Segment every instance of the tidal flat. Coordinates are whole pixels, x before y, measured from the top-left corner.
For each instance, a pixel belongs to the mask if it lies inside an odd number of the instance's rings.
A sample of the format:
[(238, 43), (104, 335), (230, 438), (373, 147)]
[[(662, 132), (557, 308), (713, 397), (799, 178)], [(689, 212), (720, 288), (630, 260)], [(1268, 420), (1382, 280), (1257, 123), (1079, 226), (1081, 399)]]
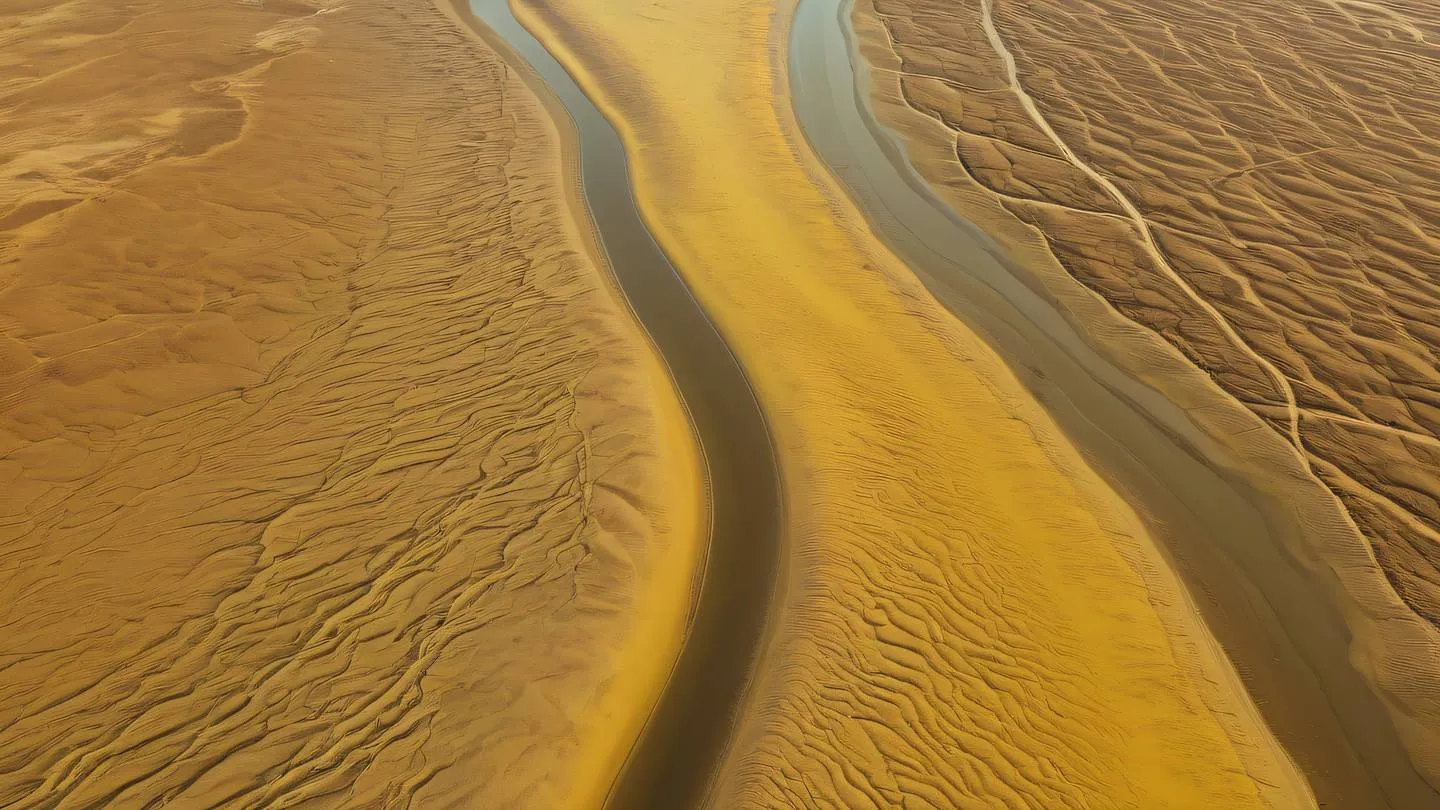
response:
[(1440, 614), (1435, 325), (1437, 22), (1414, 0), (1156, 4), (990, 0), (78, 0), (0, 0), (0, 705), (0, 804), (7, 807), (904, 808), (1423, 808), (1440, 801)]
[(1, 4), (0, 252), (0, 804), (7, 807), (584, 806), (606, 790), (680, 644), (704, 534), (699, 455), (672, 385), (570, 210), (561, 132), (522, 79), (443, 5), (407, 0), (323, 4), (156, 1)]

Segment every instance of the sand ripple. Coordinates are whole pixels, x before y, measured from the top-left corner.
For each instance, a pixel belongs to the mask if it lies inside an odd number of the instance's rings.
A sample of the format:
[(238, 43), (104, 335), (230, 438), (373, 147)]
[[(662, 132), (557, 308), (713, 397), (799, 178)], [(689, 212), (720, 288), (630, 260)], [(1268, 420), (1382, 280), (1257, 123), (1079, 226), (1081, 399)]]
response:
[(884, 250), (807, 149), (791, 115), (782, 61), (790, 5), (726, 0), (525, 0), (520, 17), (574, 71), (593, 99), (623, 124), (643, 214), (750, 374), (775, 432), (787, 502), (788, 571), (751, 697), (716, 786), (714, 807), (1305, 807), (1313, 800), (1262, 726), (1134, 515), (1107, 489), (985, 345), (940, 307), (904, 265)]
[(625, 747), (674, 648), (695, 555), (695, 461), (666, 380), (583, 249), (560, 191), (556, 137), (532, 97), (493, 55), (430, 3), (374, 0), (324, 8), (292, 2), (225, 4), (163, 0), (116, 5), (79, 1), (8, 12), (5, 78), (0, 90), (10, 160), (0, 162), (1, 238), (0, 605), (0, 803), (8, 807), (189, 806), (558, 806), (576, 799)]
[[(1344, 508), (1305, 507), (1299, 521), (1317, 535), (1361, 532), (1367, 541), (1316, 541), (1290, 550), (1320, 572), (1337, 572), (1336, 599), (1351, 614), (1355, 665), (1383, 691), (1422, 775), (1440, 787), (1440, 679), (1434, 669), (1440, 592), (1440, 420), (1436, 264), (1440, 244), (1436, 138), (1440, 136), (1440, 31), (1430, 2), (1181, 3), (876, 0), (860, 4), (859, 17), (874, 21), (880, 61), (896, 74), (905, 105), (932, 118), (924, 129), (922, 170), (1038, 264), (1058, 264), (1133, 322), (1153, 330), (1256, 417), (1236, 421), (1207, 406), (1199, 421), (1268, 424), (1282, 441), (1239, 437), (1253, 457), (1268, 454), (1328, 488), (1327, 498)], [(1123, 331), (1103, 317), (1096, 333)], [(1137, 366), (1152, 362), (1132, 347)]]

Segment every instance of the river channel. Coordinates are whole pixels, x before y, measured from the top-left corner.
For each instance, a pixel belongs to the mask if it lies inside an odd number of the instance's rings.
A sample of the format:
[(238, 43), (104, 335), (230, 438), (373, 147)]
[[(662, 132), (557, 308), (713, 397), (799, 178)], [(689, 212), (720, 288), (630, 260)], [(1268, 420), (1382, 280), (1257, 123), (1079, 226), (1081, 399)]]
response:
[(705, 566), (683, 648), (657, 705), (611, 793), (607, 806), (615, 808), (685, 808), (700, 804), (728, 738), (761, 642), (781, 560), (783, 529), (779, 473), (766, 422), (748, 379), (721, 336), (642, 221), (629, 182), (627, 157), (616, 130), (548, 51), (516, 21), (505, 0), (470, 0), (471, 9), (510, 49), (507, 59), (521, 59), (545, 84), (536, 93), (548, 93), (563, 106), (578, 136), (581, 183), (590, 219), (604, 255), (629, 304), (667, 364), (700, 445), (705, 466), (709, 529)]
[[(787, 42), (790, 98), (807, 142), (867, 216), (873, 230), (915, 273), (941, 304), (991, 345), (1095, 467), (1138, 509), (1172, 561), (1272, 727), (1327, 807), (1435, 808), (1440, 798), (1415, 771), (1376, 692), (1350, 663), (1347, 626), (1321, 581), (1287, 551), (1286, 538), (1299, 531), (1290, 507), (1259, 490), (1238, 473), (1245, 465), (1195, 427), (1184, 411), (1125, 371), (981, 231), (946, 204), (909, 165), (901, 137), (877, 122), (869, 106), (866, 67), (854, 48), (849, 0), (800, 0)], [(579, 137), (581, 182), (592, 225), (622, 291), (667, 364), (690, 416), (705, 459), (711, 523), (706, 567), (686, 641), (668, 684), (609, 798), (612, 809), (699, 807), (725, 748), (761, 643), (785, 548), (780, 478), (765, 419), (742, 368), (647, 228), (635, 204), (623, 145), (613, 126), (544, 47), (513, 18), (505, 0), (469, 0), (473, 11), (544, 85), (535, 87), (562, 105)]]
[(1301, 531), (1290, 505), (1260, 491), (1236, 472), (1248, 465), (1200, 431), (1181, 408), (1128, 374), (1041, 292), (1040, 283), (1007, 257), (993, 240), (942, 200), (908, 162), (902, 136), (877, 122), (870, 105), (867, 66), (858, 53), (850, 20), (852, 0), (800, 0), (788, 43), (792, 101), (807, 141), (871, 221), (872, 229), (914, 272), (940, 302), (995, 349), (1093, 465), (1136, 507), (1180, 573), (1211, 629), (1241, 673), (1264, 718), (1308, 778), (1322, 806), (1356, 808), (1440, 808), (1440, 795), (1416, 772), (1375, 689), (1350, 663), (1351, 635), (1326, 586), (1288, 551), (1286, 537)]

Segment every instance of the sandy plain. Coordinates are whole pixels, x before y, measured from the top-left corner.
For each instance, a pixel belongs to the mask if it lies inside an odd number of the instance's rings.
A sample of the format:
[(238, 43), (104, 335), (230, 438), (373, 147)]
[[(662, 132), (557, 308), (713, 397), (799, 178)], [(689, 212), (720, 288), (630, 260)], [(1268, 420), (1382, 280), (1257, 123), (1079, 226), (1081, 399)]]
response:
[[(1310, 539), (1293, 551), (1329, 582), (1353, 633), (1352, 665), (1374, 684), (1421, 778), (1440, 787), (1440, 685), (1434, 633), (1440, 536), (1436, 531), (1437, 403), (1435, 277), (1440, 246), (1437, 155), (1440, 42), (1434, 4), (1421, 2), (1177, 3), (860, 0), (854, 18), (875, 78), (876, 104), (882, 119), (909, 137), (913, 162), (929, 180), (1029, 266), (1054, 269), (1045, 283), (1090, 327), (1159, 369), (1156, 386), (1188, 386), (1196, 414), (1277, 490), (1293, 494), (1300, 523), (1323, 524), (1328, 540)], [(1343, 785), (1351, 766), (1307, 741), (1314, 718), (1274, 716), (1313, 779), (1336, 782), (1320, 792), (1336, 806), (1377, 806)], [(1136, 325), (1166, 340), (1176, 358), (1205, 374), (1248, 419), (1207, 396), (1134, 331)], [(1271, 694), (1288, 687), (1251, 670), (1250, 683)], [(1431, 806), (1435, 793), (1417, 788), (1406, 806)], [(1264, 422), (1273, 435), (1262, 438), (1247, 426)], [(1072, 278), (1094, 292), (1077, 295)], [(1334, 510), (1313, 495), (1322, 488)]]
[(0, 804), (7, 807), (258, 806), (588, 807), (599, 802), (677, 651), (703, 534), (699, 463), (685, 418), (666, 375), (575, 224), (559, 129), (498, 55), (429, 0), (37, 2), (0, 2), (0, 695)]
[(883, 249), (805, 146), (786, 99), (785, 41), (792, 6), (751, 0), (522, 0), (517, 15), (558, 56), (617, 125), (630, 150), (636, 195), (646, 220), (741, 359), (773, 424), (787, 500), (788, 570), (749, 695), (709, 794), (715, 807), (1313, 807), (1307, 787), (1262, 723), (1136, 517), (1099, 479), (989, 350), (935, 302), (901, 263)]

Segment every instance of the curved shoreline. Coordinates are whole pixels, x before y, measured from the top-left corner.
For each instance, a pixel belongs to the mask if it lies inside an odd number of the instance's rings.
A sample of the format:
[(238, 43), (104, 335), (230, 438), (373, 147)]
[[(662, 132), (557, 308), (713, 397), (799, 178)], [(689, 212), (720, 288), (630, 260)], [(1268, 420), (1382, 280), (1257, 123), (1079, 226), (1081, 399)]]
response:
[[(1074, 771), (1062, 782), (1016, 772), (1014, 788), (1056, 807), (1059, 794), (1209, 796), (1226, 806), (1273, 805), (1256, 795), (1288, 782), (1269, 766), (1239, 767), (1270, 750), (1256, 737), (1239, 748), (1221, 728), (1247, 722), (1241, 709), (1199, 713), (1187, 707), (1229, 705), (1245, 697), (1194, 664), (1213, 653), (1178, 599), (1177, 585), (1129, 511), (1059, 434), (991, 351), (947, 314), (878, 240), (803, 141), (790, 110), (783, 60), (792, 3), (678, 2), (549, 0), (517, 4), (517, 11), (618, 122), (634, 161), (636, 195), (645, 217), (743, 356), (794, 471), (786, 480), (797, 556), (781, 619), (716, 791), (723, 806), (788, 795), (796, 803), (844, 769), (892, 801), (898, 795), (888, 763), (941, 757), (920, 778), (939, 794), (972, 796), (974, 787), (935, 743), (972, 730), (963, 713), (1007, 696), (1064, 726), (1076, 719), (996, 673), (991, 691), (969, 683), (968, 668), (990, 665), (955, 652), (972, 644), (1015, 651), (1035, 643), (1034, 669), (1046, 694), (1100, 681), (1079, 700), (1100, 714), (1068, 737), (1032, 738), (1031, 711), (1018, 711), (1002, 749), (949, 747), (948, 754), (996, 769), (1044, 750)], [(1016, 602), (996, 620), (1030, 625), (1014, 637), (1000, 626), (963, 623), (993, 586)], [(887, 697), (913, 703), (919, 716), (888, 719), (880, 749), (849, 747), (839, 738), (867, 739), (871, 711), (884, 716)], [(1136, 674), (1153, 667), (1166, 672), (1164, 690)], [(1095, 729), (1133, 724), (1148, 728), (1144, 737)], [(1183, 764), (1205, 749), (1203, 772)], [(1074, 655), (1058, 654), (1084, 635)], [(1301, 794), (1280, 803), (1309, 806)], [(878, 601), (887, 616), (865, 611)]]
[[(1208, 439), (1175, 404), (1112, 364), (1090, 346), (1054, 303), (1024, 281), (974, 226), (952, 218), (946, 227), (968, 226), (970, 239), (982, 246), (983, 256), (1000, 269), (995, 277), (960, 281), (946, 275), (956, 262), (942, 251), (933, 252), (942, 264), (936, 273), (936, 258), (922, 257), (895, 244), (895, 227), (913, 229), (913, 221), (885, 208), (856, 199), (886, 242), (904, 257), (944, 306), (973, 328), (978, 329), (1083, 450), (1104, 456), (1097, 465), (1125, 492), (1146, 491), (1148, 505), (1161, 504), (1146, 522), (1166, 524), (1171, 531), (1188, 520), (1210, 527), (1193, 533), (1196, 537), (1219, 536), (1241, 546), (1259, 536), (1269, 542), (1260, 550), (1240, 549), (1252, 556), (1234, 577), (1237, 590), (1253, 586), (1243, 574), (1251, 564), (1277, 572), (1285, 597), (1291, 602), (1305, 578), (1274, 533), (1274, 512), (1261, 503), (1265, 498), (1236, 477), (1218, 470), (1204, 460), (1213, 450)], [(696, 706), (694, 696), (684, 694), (693, 675), (715, 661), (735, 663), (735, 657), (716, 656), (702, 638), (688, 639), (675, 672), (612, 794), (611, 807), (693, 804), (716, 768), (755, 650), (753, 643), (739, 661), (745, 671), (728, 704)], [(707, 746), (675, 745), (692, 731), (685, 718), (697, 710), (712, 720)], [(708, 571), (695, 618), (701, 622), (715, 613), (705, 601), (716, 581)], [(834, 174), (840, 175), (814, 136), (828, 128), (811, 126), (800, 129)], [(930, 205), (944, 205), (918, 176), (910, 179), (911, 191), (928, 197)], [(636, 210), (621, 146), (618, 167), (628, 199), (627, 210)], [(795, 86), (800, 86), (792, 53), (782, 44), (780, 58)], [(1129, 428), (1145, 432), (1140, 451), (1120, 437)], [(678, 386), (688, 363), (665, 353)], [(810, 30), (788, 19), (775, 27), (783, 34)], [(1309, 597), (1299, 600), (1306, 608), (1280, 604), (1277, 609), (1303, 612), (1317, 600)], [(767, 612), (760, 610), (752, 642), (759, 641)], [(1264, 606), (1267, 632), (1281, 624)], [(632, 291), (620, 277), (623, 267), (612, 267), (629, 300)], [(714, 475), (710, 449), (716, 445), (701, 441)], [(587, 193), (584, 198), (594, 217), (596, 201)], [(800, 9), (817, 7), (813, 0), (802, 0)], [(1270, 553), (1271, 557), (1256, 563), (1254, 553)], [(712, 516), (723, 519), (725, 511), (717, 506)], [(733, 598), (733, 594), (721, 593), (710, 601)], [(852, 197), (864, 197), (844, 182)], [(1344, 649), (1343, 638), (1328, 649)], [(1171, 490), (1157, 501), (1153, 492)], [(920, 246), (927, 241), (912, 231)], [(482, 5), (503, 0), (475, 0)], [(1158, 468), (1168, 471), (1166, 475), (1153, 475)], [(791, 100), (808, 97), (797, 91)], [(862, 108), (864, 98), (851, 98)], [(1235, 676), (1222, 661), (1226, 675)], [(682, 397), (693, 410), (693, 399)], [(1277, 643), (1273, 633), (1266, 641)]]
[(914, 268), (939, 301), (987, 339), (1105, 477), (1139, 509), (1173, 567), (1196, 596), (1208, 625), (1241, 672), (1260, 712), (1290, 754), (1317, 783), (1317, 796), (1334, 801), (1325, 780), (1349, 780), (1343, 791), (1357, 807), (1428, 807), (1435, 796), (1411, 767), (1383, 699), (1350, 660), (1351, 637), (1346, 614), (1308, 561), (1295, 556), (1300, 529), (1284, 497), (1247, 479), (1244, 461), (1165, 395), (1112, 359), (1114, 347), (1087, 337), (1066, 306), (1045, 292), (1045, 285), (1007, 258), (1002, 248), (962, 215), (909, 163), (907, 134), (892, 132), (872, 111), (867, 62), (861, 58), (849, 0), (801, 0), (801, 6), (835, 8), (837, 30), (845, 39), (855, 83), (853, 103), (865, 131), (901, 182), (889, 183), (937, 210), (927, 211), (913, 201), (909, 208), (886, 191), (877, 159), (868, 164), (835, 160), (833, 134), (846, 126), (806, 126), (817, 152), (874, 221), (877, 232)]
[(765, 419), (746, 374), (724, 340), (646, 226), (633, 199), (626, 152), (614, 127), (541, 43), (517, 21), (505, 0), (468, 0), (472, 13), (532, 70), (574, 123), (580, 150), (578, 183), (597, 245), (636, 318), (660, 353), (690, 418), (706, 471), (710, 525), (704, 569), (683, 645), (667, 681), (608, 795), (607, 808), (683, 807), (697, 804), (708, 786), (728, 739), (764, 634), (781, 563), (784, 509), (777, 458)]
[[(858, 51), (857, 34), (849, 24), (856, 0), (795, 0), (794, 24), (787, 27), (782, 64), (795, 91), (789, 95), (797, 128), (822, 167), (865, 215), (876, 237), (903, 260), (942, 307), (983, 338), (1102, 478), (1135, 509), (1165, 570), (1157, 579), (1172, 579), (1184, 603), (1172, 614), (1210, 648), (1197, 662), (1211, 679), (1240, 696), (1249, 727), (1270, 727), (1189, 591), (1192, 584), (1170, 554), (1167, 520), (1205, 522), (1208, 516), (1182, 496), (1152, 512), (1165, 481), (1140, 460), (1156, 458), (1126, 445), (1126, 428), (1141, 424), (1149, 444), (1169, 452), (1190, 487), (1195, 487), (1197, 469), (1217, 480), (1193, 500), (1203, 501), (1230, 487), (1251, 497), (1240, 500), (1224, 492), (1266, 532), (1266, 516), (1254, 514), (1249, 499), (1262, 497), (1236, 478), (1205, 467), (1201, 459), (1218, 448), (1212, 439), (1160, 391), (1133, 377), (1089, 344), (1083, 331), (1064, 314), (1062, 305), (1024, 275), (988, 234), (945, 201), (907, 159), (903, 141), (875, 118), (865, 88), (869, 66)], [(1314, 795), (1286, 747), (1267, 734), (1268, 760), (1280, 764), (1281, 786), (1252, 773), (1278, 796)], [(836, 86), (823, 77), (847, 77), (851, 86)], [(1135, 490), (1146, 490), (1147, 500), (1135, 497)], [(1245, 733), (1232, 729), (1237, 744)]]

